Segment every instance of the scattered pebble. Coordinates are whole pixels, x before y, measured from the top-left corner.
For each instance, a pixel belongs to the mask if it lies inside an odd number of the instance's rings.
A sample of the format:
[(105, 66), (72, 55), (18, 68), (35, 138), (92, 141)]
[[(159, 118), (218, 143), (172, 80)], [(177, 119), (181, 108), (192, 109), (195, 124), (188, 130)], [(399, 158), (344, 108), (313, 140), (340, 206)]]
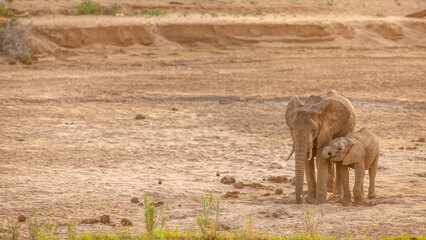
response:
[(239, 198), (238, 194), (241, 192), (235, 191), (231, 191), (233, 192), (228, 192), (224, 195), (221, 197), (226, 198)]
[(100, 222), (104, 224), (109, 224), (110, 222), (110, 215), (102, 215), (100, 218)]
[(216, 176), (220, 176), (220, 174), (218, 170), (216, 173)]
[(158, 184), (162, 185), (160, 184), (162, 184), (162, 180), (160, 178), (158, 181)]
[(284, 176), (270, 176), (265, 180), (270, 181), (276, 183), (285, 183), (290, 182), (290, 179), (288, 177)]
[(221, 179), (221, 183), (229, 185), (236, 182), (236, 179), (233, 177), (228, 177), (226, 176)]
[(277, 189), (275, 192), (275, 194), (279, 195), (283, 194), (283, 190), (281, 189)]
[(122, 218), (120, 222), (122, 226), (132, 226), (132, 222), (128, 219), (126, 218)]
[(160, 201), (157, 202), (153, 204), (155, 205), (153, 206), (158, 207), (164, 205), (164, 202)]
[(239, 189), (243, 189), (244, 187), (244, 183), (242, 182), (237, 182), (239, 183), (235, 183), (233, 184), (234, 188)]
[(80, 222), (83, 224), (93, 224), (98, 223), (100, 222), (99, 218), (86, 218), (88, 219), (84, 219)]
[(178, 111), (178, 110), (175, 106), (174, 108), (173, 106), (172, 111)]
[(133, 197), (131, 200), (131, 203), (139, 203), (139, 199), (137, 197)]
[(419, 138), (417, 141), (420, 142), (425, 142), (426, 141), (424, 137)]
[(25, 222), (26, 221), (26, 217), (24, 215), (20, 214), (18, 217), (18, 221), (21, 222)]
[(135, 117), (135, 119), (140, 120), (147, 118), (145, 116), (141, 114), (137, 114)]

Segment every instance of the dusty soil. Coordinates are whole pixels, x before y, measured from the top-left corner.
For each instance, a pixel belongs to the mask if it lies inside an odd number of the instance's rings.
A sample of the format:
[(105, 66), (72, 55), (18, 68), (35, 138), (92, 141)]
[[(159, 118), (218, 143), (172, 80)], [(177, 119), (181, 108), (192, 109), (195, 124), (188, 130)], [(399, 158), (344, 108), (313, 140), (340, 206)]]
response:
[[(375, 5), (380, 1), (371, 1), (372, 8), (353, 8), (356, 15), (334, 19), (329, 11), (349, 10), (339, 3), (333, 7), (323, 3), (322, 8), (314, 8), (304, 2), (286, 5), (320, 12), (314, 19), (305, 15), (291, 17), (302, 27), (286, 29), (284, 38), (313, 38), (335, 36), (331, 41), (290, 42), (270, 41), (279, 31), (273, 31), (268, 38), (264, 33), (270, 24), (286, 24), (274, 22), (274, 16), (239, 18), (222, 17), (206, 20), (197, 16), (185, 20), (181, 26), (200, 24), (199, 31), (207, 31), (205, 23), (217, 29), (187, 42), (165, 37), (167, 33), (180, 34), (182, 29), (171, 24), (177, 15), (157, 19), (132, 17), (117, 18), (107, 16), (93, 17), (57, 16), (71, 13), (67, 0), (56, 4), (34, 1), (44, 5), (50, 15), (30, 18), (35, 27), (35, 36), (44, 49), (35, 65), (9, 65), (6, 56), (0, 56), (0, 219), (16, 218), (21, 214), (28, 216), (34, 208), (40, 219), (50, 218), (59, 225), (58, 232), (64, 237), (67, 221), (76, 221), (78, 231), (111, 232), (121, 231), (120, 219), (129, 219), (132, 223), (131, 232), (140, 232), (144, 228), (143, 207), (130, 201), (135, 197), (142, 199), (145, 191), (156, 203), (163, 202), (168, 228), (195, 229), (195, 216), (200, 212), (202, 195), (213, 194), (221, 198), (221, 229), (245, 228), (245, 211), (249, 214), (256, 230), (281, 232), (290, 234), (304, 231), (304, 208), (322, 209), (324, 214), (319, 227), (319, 233), (340, 236), (362, 237), (404, 233), (426, 233), (426, 165), (425, 161), (426, 113), (426, 82), (425, 19), (407, 19), (397, 14), (398, 5), (384, 9)], [(331, 195), (328, 203), (318, 206), (294, 204), (294, 187), (291, 180), (294, 174), (294, 161), (283, 162), (291, 149), (291, 138), (284, 120), (284, 112), (291, 95), (298, 95), (304, 100), (311, 94), (322, 93), (334, 88), (352, 100), (359, 118), (357, 128), (368, 127), (380, 137), (381, 153), (376, 183), (377, 199), (367, 199), (364, 205), (343, 206)], [(149, 38), (151, 29), (154, 37), (151, 44), (136, 41), (124, 44), (104, 36), (119, 36), (112, 27), (117, 26), (130, 34), (135, 26), (147, 26), (147, 32), (138, 34)], [(258, 22), (267, 26), (256, 35), (256, 42), (232, 41), (236, 33), (225, 29), (233, 24), (239, 24), (249, 30)], [(66, 35), (74, 25), (76, 33), (83, 32), (77, 43), (101, 33), (97, 41), (66, 47), (60, 39), (75, 41)], [(414, 2), (401, 1), (404, 16), (425, 6), (423, 1)], [(386, 38), (389, 29), (369, 34), (367, 26), (379, 26), (389, 24), (391, 32), (396, 29), (398, 38)], [(84, 219), (98, 219), (103, 215), (110, 215), (111, 223), (82, 224)], [(355, 28), (352, 38), (345, 38), (335, 29), (346, 29), (345, 25)], [(225, 23), (222, 41), (202, 41), (210, 36), (221, 38), (216, 26)], [(371, 15), (382, 10), (393, 16), (377, 21)], [(220, 183), (225, 176), (235, 178), (235, 185)], [(14, 0), (15, 11), (30, 6)], [(317, 27), (329, 21), (331, 25), (324, 31)], [(56, 8), (69, 9), (61, 12)]]

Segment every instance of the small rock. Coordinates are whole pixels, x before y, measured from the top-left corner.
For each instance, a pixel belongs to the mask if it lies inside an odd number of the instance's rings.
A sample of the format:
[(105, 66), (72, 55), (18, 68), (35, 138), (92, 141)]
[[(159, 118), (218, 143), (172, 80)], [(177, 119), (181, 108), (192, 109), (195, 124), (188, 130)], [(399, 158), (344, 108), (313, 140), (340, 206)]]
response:
[(218, 170), (216, 173), (216, 176), (220, 176), (220, 174)]
[(234, 188), (239, 189), (243, 189), (244, 187), (244, 183), (242, 182), (237, 182), (239, 183), (235, 183), (233, 184)]
[(120, 222), (122, 226), (132, 226), (132, 222), (128, 219), (126, 218), (122, 218)]
[(160, 178), (158, 181), (158, 184), (162, 185), (160, 184), (162, 184), (162, 180)]
[(83, 224), (93, 224), (98, 223), (100, 222), (99, 218), (86, 218), (88, 219), (84, 219), (80, 222)]
[(164, 205), (164, 202), (160, 201), (157, 202), (153, 204), (155, 205), (153, 206), (158, 207)]
[(423, 137), (420, 138), (416, 141), (421, 142), (425, 142), (425, 138)]
[(109, 224), (110, 222), (110, 215), (102, 215), (100, 218), (100, 222), (104, 224)]
[(131, 203), (139, 203), (139, 199), (137, 197), (133, 197), (131, 200)]
[(263, 196), (270, 196), (271, 194), (269, 192), (262, 195)]
[(178, 110), (175, 106), (174, 108), (173, 106), (172, 111), (178, 111)]
[(282, 215), (278, 212), (274, 212), (273, 214), (272, 212), (272, 217), (274, 218), (278, 218)]
[(145, 203), (139, 203), (138, 206), (142, 206), (143, 208), (144, 204)]
[(283, 194), (283, 190), (281, 189), (277, 189), (275, 192), (275, 194), (279, 195)]
[(135, 117), (135, 119), (140, 120), (142, 120), (146, 118), (145, 116), (141, 114), (137, 114)]
[(233, 177), (228, 177), (226, 176), (221, 179), (221, 183), (229, 185), (236, 182), (236, 179)]
[(179, 203), (178, 207), (182, 207), (181, 203), (180, 205)]
[(398, 149), (403, 150), (404, 150), (404, 147), (401, 147)]
[(241, 193), (237, 191), (233, 191), (231, 192), (227, 192), (224, 196), (223, 194), (223, 198), (239, 198), (238, 194)]
[(18, 217), (18, 221), (21, 222), (25, 222), (26, 221), (26, 217), (24, 215), (20, 214)]

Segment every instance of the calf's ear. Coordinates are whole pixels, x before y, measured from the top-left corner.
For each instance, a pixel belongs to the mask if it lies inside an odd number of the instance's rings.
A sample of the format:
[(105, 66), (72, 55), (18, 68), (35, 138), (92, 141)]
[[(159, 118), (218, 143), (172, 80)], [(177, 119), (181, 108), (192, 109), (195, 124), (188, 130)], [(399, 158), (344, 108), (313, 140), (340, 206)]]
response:
[(348, 143), (348, 152), (343, 160), (342, 165), (349, 165), (360, 161), (364, 161), (364, 160), (366, 154), (363, 145), (358, 140), (354, 139), (347, 139)]

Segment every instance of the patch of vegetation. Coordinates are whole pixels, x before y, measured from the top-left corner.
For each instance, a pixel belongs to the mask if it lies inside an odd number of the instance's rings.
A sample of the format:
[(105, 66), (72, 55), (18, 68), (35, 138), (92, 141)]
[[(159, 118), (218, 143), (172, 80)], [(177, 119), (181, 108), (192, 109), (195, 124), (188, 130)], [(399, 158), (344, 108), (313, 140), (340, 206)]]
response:
[(102, 12), (101, 6), (97, 3), (90, 0), (82, 0), (82, 1), (77, 7), (77, 14), (80, 15), (94, 14), (93, 15), (101, 14)]
[(327, 0), (327, 5), (332, 6), (334, 5), (334, 0)]
[(19, 239), (19, 225), (17, 221), (12, 221), (8, 219), (6, 225), (2, 225), (4, 224), (0, 222), (0, 239), (11, 240), (15, 240)]
[(26, 64), (32, 64), (36, 60), (34, 55), (35, 53), (35, 49), (31, 43), (31, 33), (33, 26), (30, 24), (24, 24), (18, 20), (10, 19), (6, 21), (5, 27), (0, 29), (0, 39), (1, 51), (12, 58), (20, 61)]
[(185, 11), (181, 14), (185, 17), (186, 17), (190, 14), (186, 11)]
[(316, 209), (310, 210), (309, 208), (305, 208), (304, 217), (305, 215), (305, 220), (306, 232), (312, 239), (316, 239), (318, 235), (319, 235), (317, 231), (318, 227), (318, 223), (319, 224), (321, 219), (324, 215), (323, 210), (320, 211), (319, 216)]
[(116, 14), (121, 12), (122, 9), (121, 6), (115, 3), (111, 5), (103, 11), (102, 12), (109, 15), (116, 15)]
[(0, 3), (0, 17), (6, 17), (10, 18), (14, 16), (13, 15), (10, 9), (7, 8), (4, 3)]
[(210, 13), (211, 17), (217, 17), (219, 16), (215, 13), (214, 12)]
[(166, 12), (162, 9), (161, 8), (149, 9), (144, 8), (144, 9), (141, 10), (141, 14), (144, 15), (157, 16), (166, 15)]
[(258, 16), (256, 15), (261, 15), (262, 13), (261, 9), (259, 8), (255, 8), (255, 9), (254, 15)]
[[(208, 199), (205, 195), (203, 198), (202, 203), (202, 210), (198, 216), (197, 217), (196, 222), (200, 232), (201, 236), (203, 236), (203, 239), (213, 239), (217, 235), (217, 231), (219, 226), (219, 206), (220, 202), (218, 198), (216, 201), (215, 209), (214, 206), (214, 197), (212, 194)], [(215, 211), (215, 215), (213, 215), (213, 207)]]
[(155, 230), (160, 229), (160, 231), (163, 227), (166, 219), (162, 215), (162, 211), (163, 209), (161, 205), (159, 209), (157, 209), (154, 202), (149, 200), (146, 192), (145, 191), (144, 200), (144, 213), (146, 230), (149, 235), (152, 235)]
[(51, 222), (49, 218), (45, 222), (44, 224), (38, 222), (36, 214), (34, 210), (31, 215), (27, 220), (29, 233), (29, 239), (34, 240), (54, 240), (55, 238), (56, 228), (54, 228), (54, 226)]
[(13, 3), (13, 0), (4, 0), (9, 3)]

